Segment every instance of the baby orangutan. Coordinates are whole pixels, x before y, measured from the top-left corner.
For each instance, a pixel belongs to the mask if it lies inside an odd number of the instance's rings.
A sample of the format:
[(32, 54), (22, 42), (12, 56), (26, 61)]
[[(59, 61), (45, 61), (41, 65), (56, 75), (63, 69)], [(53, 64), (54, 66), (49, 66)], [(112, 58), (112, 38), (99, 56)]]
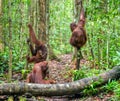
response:
[(27, 76), (27, 81), (26, 79), (27, 83), (33, 83), (46, 84), (52, 84), (56, 82), (53, 80), (44, 80), (47, 74), (48, 66), (48, 62), (44, 61), (42, 62), (41, 62), (34, 64), (34, 66), (31, 73)]

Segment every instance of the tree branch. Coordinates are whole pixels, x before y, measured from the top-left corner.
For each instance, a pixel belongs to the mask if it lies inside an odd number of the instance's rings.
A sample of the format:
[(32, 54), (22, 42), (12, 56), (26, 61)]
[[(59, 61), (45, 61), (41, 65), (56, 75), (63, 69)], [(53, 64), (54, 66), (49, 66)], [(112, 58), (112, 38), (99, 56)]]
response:
[(109, 81), (109, 80), (116, 79), (120, 77), (120, 66), (117, 66), (113, 68), (113, 69), (101, 74), (97, 76), (94, 76), (90, 78), (84, 78), (80, 80), (68, 83), (62, 84), (39, 84), (25, 83), (19, 82), (21, 83), (6, 83), (0, 84), (0, 95), (13, 95), (15, 94), (22, 95), (26, 93), (30, 93), (35, 96), (39, 95), (40, 96), (56, 96), (69, 95), (79, 93), (84, 89), (94, 83), (98, 81), (101, 82), (95, 86), (102, 84), (103, 84)]

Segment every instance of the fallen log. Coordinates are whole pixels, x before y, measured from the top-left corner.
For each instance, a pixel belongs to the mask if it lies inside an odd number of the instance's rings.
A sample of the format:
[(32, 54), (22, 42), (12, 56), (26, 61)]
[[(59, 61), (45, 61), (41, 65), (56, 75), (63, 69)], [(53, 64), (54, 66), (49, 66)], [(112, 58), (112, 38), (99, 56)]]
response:
[(110, 80), (116, 79), (120, 77), (120, 66), (117, 66), (113, 68), (113, 69), (106, 72), (98, 75), (99, 76), (95, 76), (88, 78), (84, 78), (80, 80), (68, 83), (62, 84), (40, 84), (26, 83), (22, 82), (18, 83), (6, 83), (0, 84), (0, 95), (22, 95), (26, 93), (30, 93), (35, 96), (59, 96), (75, 94), (79, 93), (84, 89), (87, 87), (88, 87), (92, 84), (99, 81), (100, 83), (96, 85), (107, 83), (105, 82), (108, 82)]

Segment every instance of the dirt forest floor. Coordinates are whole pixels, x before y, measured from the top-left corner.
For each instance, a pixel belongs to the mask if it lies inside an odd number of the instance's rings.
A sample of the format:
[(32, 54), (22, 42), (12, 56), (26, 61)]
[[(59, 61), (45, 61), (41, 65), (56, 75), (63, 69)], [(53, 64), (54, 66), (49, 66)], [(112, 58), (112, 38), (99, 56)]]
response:
[[(72, 80), (72, 76), (73, 76), (70, 71), (74, 68), (74, 63), (71, 63), (72, 56), (71, 54), (67, 54), (65, 55), (60, 55), (59, 57), (60, 61), (56, 61), (56, 60), (49, 61), (49, 65), (50, 79), (52, 79), (56, 81), (56, 83), (64, 83), (71, 82)], [(87, 97), (87, 96), (83, 98), (82, 96), (78, 95), (65, 96), (59, 97), (55, 97), (57, 96), (49, 98), (45, 98), (44, 97), (45, 101), (108, 101), (111, 96), (111, 94), (105, 94), (107, 95), (102, 95), (102, 98), (98, 95)], [(82, 61), (81, 59), (81, 66), (84, 65), (88, 65), (89, 63), (89, 62), (83, 59)]]
[(69, 74), (68, 75), (70, 68), (71, 70), (74, 65), (72, 65), (71, 60), (71, 55), (69, 54), (67, 55), (63, 55), (59, 56), (59, 61), (53, 60), (49, 62), (49, 69), (50, 75), (50, 79), (52, 79), (56, 81), (56, 83), (62, 83), (71, 82), (72, 80), (72, 79)]
[[(55, 80), (56, 83), (64, 83), (71, 82), (72, 80), (72, 76), (73, 76), (71, 72), (69, 71), (73, 70), (74, 65), (75, 64), (71, 63), (72, 56), (71, 54), (68, 54), (64, 55), (60, 55), (59, 57), (59, 61), (55, 60), (49, 61), (48, 66), (49, 64), (49, 79)], [(84, 97), (80, 95), (75, 94), (77, 95), (63, 96), (62, 96), (56, 97), (58, 96), (50, 97), (38, 97), (33, 99), (33, 98), (28, 99), (27, 101), (109, 101), (110, 97), (111, 99), (112, 94), (108, 93), (110, 94), (101, 94), (103, 93), (99, 94), (97, 94), (93, 96), (84, 96)], [(82, 60), (81, 63), (81, 68), (83, 64), (84, 65), (88, 65), (86, 66), (90, 67), (88, 66), (89, 62), (85, 60)], [(19, 76), (20, 77), (21, 77), (20, 75), (22, 74), (14, 74), (13, 77), (15, 80), (17, 76), (17, 80)], [(103, 96), (101, 97), (100, 95), (101, 95)]]

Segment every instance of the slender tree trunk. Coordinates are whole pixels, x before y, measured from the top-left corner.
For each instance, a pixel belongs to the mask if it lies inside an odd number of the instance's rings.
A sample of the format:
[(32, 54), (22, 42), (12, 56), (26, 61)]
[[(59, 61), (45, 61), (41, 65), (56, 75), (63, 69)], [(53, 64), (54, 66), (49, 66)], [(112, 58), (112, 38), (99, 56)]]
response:
[(94, 62), (94, 57), (95, 59), (94, 54), (94, 53), (91, 43), (90, 36), (91, 35), (87, 34), (88, 44), (89, 44), (90, 52), (93, 60)]
[(99, 38), (97, 39), (98, 45), (98, 68), (100, 68), (100, 60), (101, 62), (100, 55), (100, 39)]
[[(4, 50), (3, 41), (2, 43), (3, 38), (2, 27), (2, 23), (0, 21), (0, 51)], [(2, 17), (2, 0), (0, 0), (0, 20)], [(2, 21), (2, 20), (1, 19), (1, 21)]]
[(11, 12), (11, 0), (7, 1), (9, 2), (8, 7), (9, 13), (8, 11), (9, 16), (8, 14), (9, 22), (9, 70), (8, 81), (10, 82), (12, 78), (12, 29), (11, 31), (12, 25)]
[(107, 39), (107, 48), (106, 46), (107, 50), (106, 53), (107, 57), (106, 55), (107, 64), (107, 68), (109, 68), (109, 43), (110, 37), (109, 39), (110, 35), (109, 34), (111, 33), (107, 33), (108, 38)]
[[(109, 47), (110, 37), (110, 32), (108, 30), (106, 34), (107, 35), (106, 42), (106, 60), (107, 68), (109, 68), (109, 49), (110, 45)], [(103, 8), (106, 14), (109, 12), (109, 1), (105, 0), (103, 2), (104, 5)], [(108, 15), (107, 19), (108, 17), (107, 21), (108, 20), (106, 23), (107, 26), (108, 24), (108, 28), (110, 28), (110, 20)], [(107, 23), (107, 22), (108, 22), (109, 23)]]
[(81, 50), (82, 49), (77, 49), (77, 54), (76, 65), (76, 69), (79, 70), (80, 68), (80, 60), (82, 59), (81, 55), (82, 57)]
[(38, 35), (38, 30), (39, 24), (38, 26), (39, 22), (38, 24), (39, 20), (39, 0), (36, 0), (36, 4), (34, 5), (36, 5), (35, 10), (35, 30)]
[(50, 18), (49, 13), (50, 15), (49, 10), (49, 0), (46, 0), (46, 38), (48, 49), (48, 55), (47, 60), (48, 60), (50, 55), (50, 51), (49, 38), (49, 27), (50, 29), (49, 22), (49, 16)]
[(20, 4), (20, 8), (23, 8), (21, 9), (20, 10), (20, 17), (21, 17), (20, 21), (19, 25), (20, 23), (20, 31), (19, 35), (20, 33), (19, 38), (19, 42), (20, 40), (19, 46), (21, 47), (19, 53), (20, 51), (21, 56), (20, 54), (19, 62), (20, 61), (22, 60), (23, 52), (23, 45), (25, 44), (21, 43), (23, 44), (20, 43), (23, 42), (23, 37), (24, 29), (25, 31), (24, 25), (23, 21), (24, 22), (23, 18), (24, 20), (23, 16), (24, 18), (24, 12), (25, 14), (24, 9), (25, 11), (25, 6), (21, 0)]

